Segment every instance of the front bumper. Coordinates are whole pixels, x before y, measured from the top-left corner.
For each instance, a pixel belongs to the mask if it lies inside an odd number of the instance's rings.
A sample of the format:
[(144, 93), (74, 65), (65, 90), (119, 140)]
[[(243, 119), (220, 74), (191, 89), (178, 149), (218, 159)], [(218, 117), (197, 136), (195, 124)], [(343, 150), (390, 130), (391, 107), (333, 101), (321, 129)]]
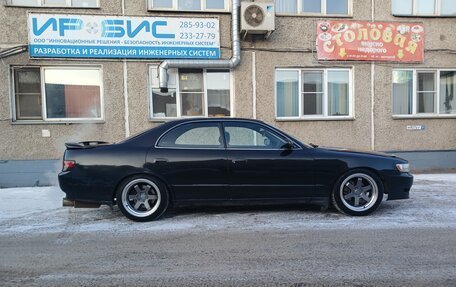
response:
[(413, 184), (413, 176), (409, 173), (402, 173), (399, 175), (395, 175), (386, 177), (384, 182), (385, 184), (385, 191), (388, 195), (388, 200), (392, 200), (407, 199), (411, 196), (409, 194), (411, 188)]

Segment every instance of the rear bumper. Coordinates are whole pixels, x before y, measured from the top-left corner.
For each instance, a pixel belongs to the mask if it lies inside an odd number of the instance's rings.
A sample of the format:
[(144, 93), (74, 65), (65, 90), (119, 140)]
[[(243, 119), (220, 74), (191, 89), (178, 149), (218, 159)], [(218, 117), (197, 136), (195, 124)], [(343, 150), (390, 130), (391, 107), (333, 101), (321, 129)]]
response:
[(109, 186), (104, 186), (99, 184), (90, 184), (86, 182), (83, 178), (79, 179), (74, 173), (70, 171), (60, 172), (58, 176), (59, 184), (61, 189), (66, 195), (66, 199), (74, 201), (78, 201), (94, 203), (109, 204), (113, 204), (113, 189)]
[(392, 200), (407, 199), (411, 196), (409, 194), (411, 188), (413, 184), (413, 179), (414, 179), (412, 175), (408, 173), (403, 173), (396, 176), (388, 176), (385, 180), (385, 191), (388, 195), (388, 200)]

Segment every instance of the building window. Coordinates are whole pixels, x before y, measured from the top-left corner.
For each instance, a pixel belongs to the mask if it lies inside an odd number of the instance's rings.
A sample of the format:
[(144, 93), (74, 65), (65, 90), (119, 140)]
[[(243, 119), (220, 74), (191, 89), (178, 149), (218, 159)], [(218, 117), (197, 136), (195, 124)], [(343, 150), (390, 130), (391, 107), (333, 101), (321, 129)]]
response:
[(101, 69), (88, 67), (75, 68), (63, 67), (13, 67), (14, 95), (15, 115), (14, 119), (19, 121), (26, 120), (51, 121), (71, 121), (102, 120), (102, 104)]
[(301, 14), (305, 15), (326, 16), (351, 16), (352, 0), (276, 0), (275, 2), (277, 14)]
[(392, 0), (392, 14), (396, 16), (429, 16), (456, 17), (456, 6), (454, 0)]
[(294, 119), (343, 118), (352, 117), (351, 107), (352, 97), (352, 90), (351, 69), (324, 69), (320, 70), (308, 69), (276, 69), (276, 117), (279, 119)]
[(40, 70), (39, 68), (26, 68), (18, 70), (20, 69), (14, 71), (15, 87), (14, 85), (15, 91), (16, 115), (17, 119), (42, 119), (41, 89)]
[(398, 116), (409, 115), (456, 115), (456, 70), (393, 70), (393, 114)]
[(149, 10), (167, 10), (190, 11), (197, 11), (230, 12), (230, 0), (148, 0), (148, 4)]
[(99, 0), (7, 0), (6, 3), (11, 6), (37, 7), (64, 7), (85, 8), (99, 8), (100, 6)]
[(201, 116), (206, 117), (216, 117), (231, 116), (231, 76), (229, 70), (197, 69), (168, 69), (168, 92), (162, 92), (159, 87), (157, 67), (152, 65), (150, 68), (151, 97), (150, 102), (150, 113), (152, 119), (157, 119), (183, 117)]

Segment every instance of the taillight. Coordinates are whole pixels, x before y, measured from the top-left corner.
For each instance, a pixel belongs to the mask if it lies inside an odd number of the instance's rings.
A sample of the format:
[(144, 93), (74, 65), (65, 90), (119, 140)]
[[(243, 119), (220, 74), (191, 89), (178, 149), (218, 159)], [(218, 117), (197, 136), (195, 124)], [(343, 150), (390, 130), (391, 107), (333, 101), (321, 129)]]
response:
[(76, 164), (76, 162), (72, 160), (64, 160), (63, 163), (63, 171), (67, 171), (72, 169), (75, 168)]

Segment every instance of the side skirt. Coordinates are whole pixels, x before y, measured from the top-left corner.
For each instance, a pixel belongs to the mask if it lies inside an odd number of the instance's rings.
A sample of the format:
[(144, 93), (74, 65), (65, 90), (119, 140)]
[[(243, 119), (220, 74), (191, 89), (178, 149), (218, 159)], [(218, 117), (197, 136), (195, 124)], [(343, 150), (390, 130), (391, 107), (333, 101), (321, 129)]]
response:
[(316, 205), (321, 206), (324, 211), (330, 206), (330, 199), (327, 197), (306, 197), (308, 198), (279, 199), (275, 198), (259, 199), (241, 199), (219, 200), (188, 200), (174, 201), (173, 204), (174, 207), (209, 206), (255, 206), (278, 205), (294, 205), (299, 204)]

